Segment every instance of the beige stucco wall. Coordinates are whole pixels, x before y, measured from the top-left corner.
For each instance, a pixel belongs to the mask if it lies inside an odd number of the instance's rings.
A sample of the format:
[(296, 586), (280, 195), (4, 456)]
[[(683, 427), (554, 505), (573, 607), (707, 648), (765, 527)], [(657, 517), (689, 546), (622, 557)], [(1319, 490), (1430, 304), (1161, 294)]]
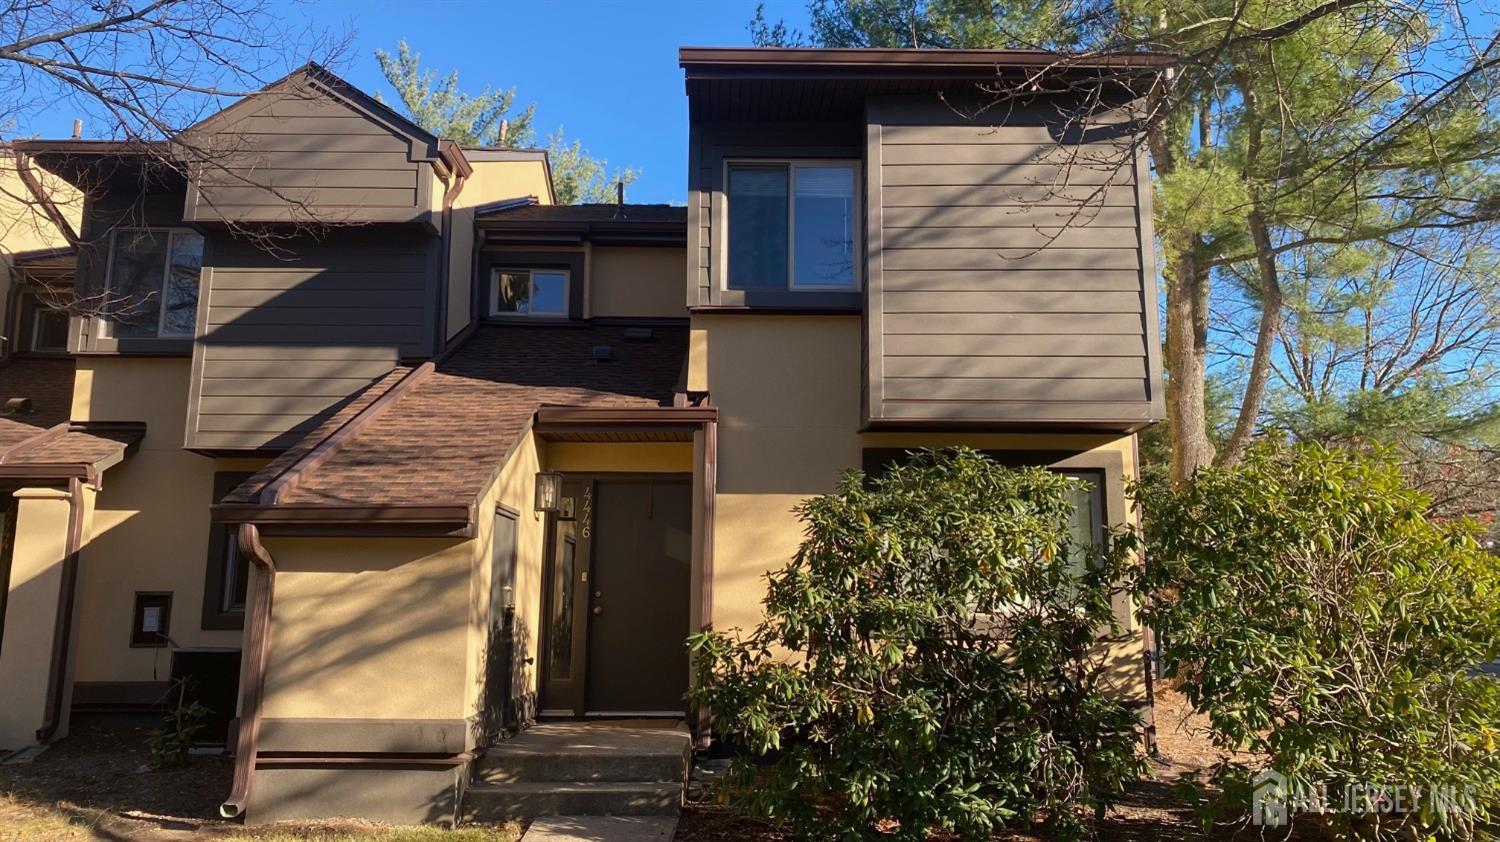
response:
[[(63, 569), (74, 504), (71, 493), (61, 488), (38, 487), (17, 489), (16, 527), (3, 629), (0, 638), (0, 749), (15, 749), (36, 743), (35, 733), (45, 721), (46, 699), (55, 639), (55, 620), (64, 585)], [(80, 499), (81, 543), (89, 541), (89, 518), (95, 499), (94, 490), (85, 487)], [(68, 733), (69, 709), (65, 703), (54, 736), (61, 738)], [(77, 635), (70, 637), (71, 652), (77, 653)], [(73, 616), (75, 624), (82, 609), (75, 602)], [(70, 690), (65, 686), (63, 699), (70, 699)]]
[(93, 538), (83, 551), (81, 571), (81, 623), (75, 679), (79, 681), (153, 681), (169, 676), (170, 662), (167, 649), (128, 647), (134, 595), (136, 591), (169, 591), (173, 594), (169, 634), (178, 646), (240, 646), (240, 631), (201, 629), (214, 473), (218, 471), (253, 471), (265, 463), (259, 459), (217, 460), (181, 449), (191, 363), (187, 358), (83, 357), (78, 360), (72, 414), (74, 420), (144, 421), (148, 429), (137, 451), (105, 473), (92, 520)]
[[(494, 501), (517, 513), (517, 565), (515, 589), (517, 638), (516, 656), (523, 661), (519, 682), (526, 693), (536, 693), (539, 679), (535, 666), (541, 662), (538, 656), (545, 519), (539, 516), (534, 507), (535, 474), (540, 470), (547, 446), (528, 430), (520, 440), (500, 472), (491, 494)], [(487, 569), (493, 548), (487, 539), (476, 548), (479, 563)], [(490, 521), (485, 530), (493, 530), (493, 504), (481, 509), (481, 520)], [(488, 612), (489, 577), (485, 577), (483, 588)], [(534, 659), (532, 664), (524, 664), (525, 657)]]
[[(720, 629), (753, 627), (760, 619), (766, 572), (781, 568), (792, 558), (802, 539), (802, 527), (792, 510), (805, 498), (832, 491), (843, 471), (861, 466), (863, 448), (967, 445), (982, 449), (1071, 450), (1119, 466), (1124, 476), (1136, 473), (1132, 437), (1085, 435), (943, 434), (860, 433), (861, 319), (857, 316), (695, 315), (692, 322), (693, 333), (691, 375), (705, 382), (720, 413), (713, 583), (713, 625)], [(1111, 653), (1122, 694), (1138, 698), (1144, 695), (1138, 630)], [(1119, 475), (1106, 485), (1109, 512), (1128, 519)]]
[(590, 443), (564, 442), (551, 442), (546, 445), (546, 465), (548, 470), (581, 473), (691, 473), (694, 468), (692, 442)]
[[(49, 219), (20, 178), (15, 157), (7, 153), (0, 153), (0, 325), (9, 325), (7, 309), (13, 281), (11, 269), (13, 256), (27, 252), (65, 247), (68, 243), (64, 235)], [(56, 176), (32, 165), (31, 170), (44, 193), (76, 232), (80, 229), (83, 200), (82, 193)]]
[(468, 620), (464, 610), (470, 593), (471, 540), (400, 538), (264, 538), (264, 543), (277, 565), (268, 656), (263, 715), (272, 718), (387, 719), (460, 719), (464, 717)]
[[(454, 201), (451, 221), (450, 258), (448, 278), (447, 335), (451, 337), (463, 329), (469, 321), (472, 296), (475, 209), (480, 206), (507, 199), (535, 196), (541, 204), (550, 204), (551, 194), (546, 168), (541, 161), (484, 161), (471, 159), (473, 172)], [(432, 192), (439, 203), (445, 188), (439, 180)]]
[(686, 258), (683, 248), (675, 248), (594, 246), (591, 251), (589, 263), (591, 310), (595, 317), (683, 318), (687, 315), (682, 288), (682, 267)]

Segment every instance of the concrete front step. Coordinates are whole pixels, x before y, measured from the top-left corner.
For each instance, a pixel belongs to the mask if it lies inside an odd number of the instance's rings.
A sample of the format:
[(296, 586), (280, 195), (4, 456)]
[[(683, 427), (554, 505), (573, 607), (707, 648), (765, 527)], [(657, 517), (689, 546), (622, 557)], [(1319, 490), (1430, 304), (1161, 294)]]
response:
[(564, 753), (555, 754), (510, 752), (501, 759), (487, 757), (474, 772), (474, 783), (493, 784), (562, 782), (567, 783), (599, 782), (650, 782), (679, 781), (684, 778), (688, 761), (682, 754), (598, 754)]
[(489, 749), (473, 775), (477, 783), (628, 781), (652, 782), (669, 781), (684, 782), (691, 762), (692, 746), (690, 733), (679, 727), (625, 727), (599, 723), (568, 722), (538, 724)]
[(464, 797), (464, 820), (474, 822), (499, 822), (514, 819), (556, 815), (595, 816), (676, 816), (682, 804), (683, 786), (677, 782), (631, 782), (599, 781), (582, 783), (560, 782), (539, 782), (496, 784), (477, 784), (469, 787)]
[(686, 729), (675, 723), (667, 727), (599, 722), (555, 722), (536, 725), (489, 749), (472, 772), (472, 783), (464, 797), (464, 816), (473, 821), (497, 821), (544, 816), (675, 816), (680, 810), (692, 756), (692, 740)]

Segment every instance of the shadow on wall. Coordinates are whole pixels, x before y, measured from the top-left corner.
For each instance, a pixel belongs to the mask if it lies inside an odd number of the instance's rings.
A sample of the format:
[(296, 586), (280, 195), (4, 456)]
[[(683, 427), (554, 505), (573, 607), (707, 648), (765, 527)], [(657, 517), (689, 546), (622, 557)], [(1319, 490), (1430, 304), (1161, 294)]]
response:
[(470, 569), (462, 543), (435, 539), (379, 538), (367, 542), (335, 539), (301, 539), (295, 552), (272, 544), (271, 551), (283, 566), (278, 581), (267, 680), (268, 715), (398, 718), (456, 718), (462, 715)]
[(513, 606), (507, 608), (489, 625), (487, 639), (487, 658), (481, 691), (482, 706), (481, 717), (474, 724), (474, 743), (480, 746), (494, 745), (515, 732), (534, 723), (536, 715), (536, 694), (527, 690), (532, 684), (532, 675), (535, 670), (535, 656), (526, 622), (521, 622)]
[(391, 370), (401, 359), (429, 357), (435, 303), (429, 280), (436, 257), (436, 238), (415, 231), (372, 227), (328, 232), (327, 236), (274, 244), (275, 249), (225, 236), (212, 239), (206, 247), (205, 301), (199, 308), (200, 395), (190, 413), (189, 439), (204, 447), (284, 447), (348, 402), (351, 395)]

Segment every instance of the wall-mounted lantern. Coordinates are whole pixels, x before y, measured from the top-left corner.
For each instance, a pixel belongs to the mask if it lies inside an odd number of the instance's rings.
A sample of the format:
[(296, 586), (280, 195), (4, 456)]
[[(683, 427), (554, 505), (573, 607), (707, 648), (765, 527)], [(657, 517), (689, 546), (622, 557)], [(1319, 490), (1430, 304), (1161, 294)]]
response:
[(537, 472), (535, 479), (535, 503), (534, 507), (537, 512), (553, 513), (558, 511), (561, 506), (563, 474), (556, 472)]

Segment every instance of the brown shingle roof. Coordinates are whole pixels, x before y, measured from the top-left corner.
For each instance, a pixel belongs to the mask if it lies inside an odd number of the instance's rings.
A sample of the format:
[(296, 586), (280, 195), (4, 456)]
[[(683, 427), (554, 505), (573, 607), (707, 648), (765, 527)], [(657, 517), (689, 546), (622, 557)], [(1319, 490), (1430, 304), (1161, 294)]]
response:
[(0, 406), (14, 398), (29, 398), (32, 404), (32, 412), (13, 414), (0, 413), (0, 452), (69, 419), (71, 407), (74, 373), (74, 361), (70, 358), (22, 358), (13, 360), (0, 368)]
[[(685, 327), (653, 327), (649, 342), (627, 338), (627, 327), (615, 325), (483, 326), (453, 355), (429, 373), (417, 372), (403, 395), (363, 425), (326, 458), (301, 473), (275, 501), (278, 506), (469, 506), (483, 492), (540, 406), (649, 407), (671, 406), (687, 353), (688, 331)], [(284, 455), (237, 490), (226, 502), (251, 502), (257, 493), (343, 425), (329, 422), (299, 444), (300, 456)], [(598, 362), (595, 353), (608, 347), (610, 360)]]

